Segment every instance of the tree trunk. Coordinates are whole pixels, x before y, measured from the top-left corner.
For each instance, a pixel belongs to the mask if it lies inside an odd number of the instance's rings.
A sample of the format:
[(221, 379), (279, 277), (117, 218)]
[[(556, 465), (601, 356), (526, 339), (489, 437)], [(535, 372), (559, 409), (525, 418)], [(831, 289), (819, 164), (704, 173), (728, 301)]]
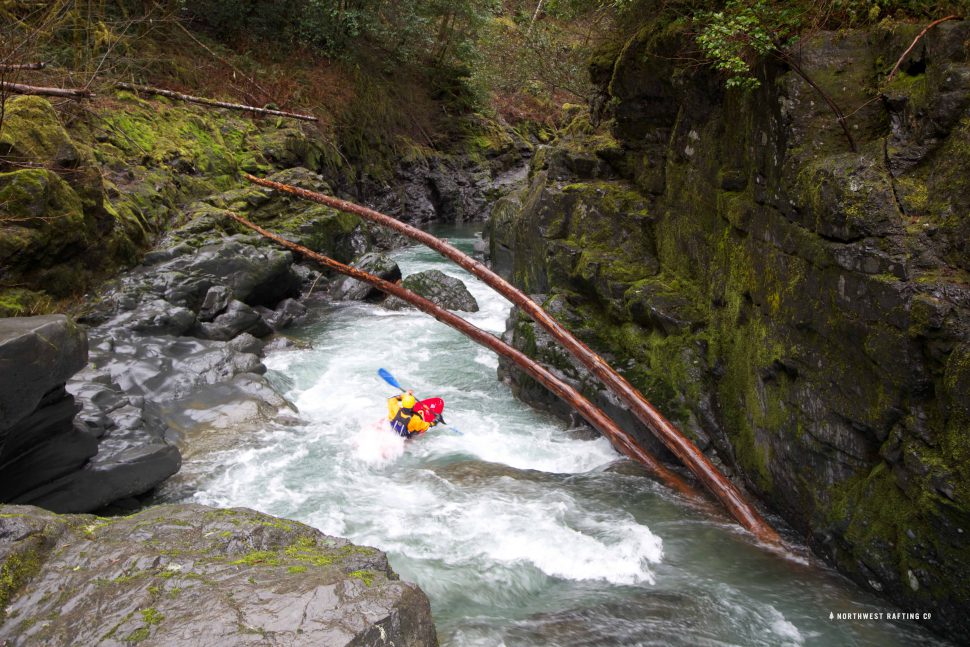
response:
[(667, 468), (639, 446), (634, 439), (616, 425), (607, 415), (588, 400), (574, 388), (524, 354), (493, 335), (475, 326), (459, 316), (410, 291), (405, 288), (353, 267), (346, 265), (279, 236), (231, 212), (225, 212), (230, 218), (287, 248), (340, 273), (374, 286), (387, 294), (400, 298), (445, 324), (457, 330), (476, 342), (513, 361), (523, 370), (573, 407), (593, 426), (614, 443), (627, 456), (643, 465), (649, 471), (674, 490), (693, 499), (695, 503), (703, 503), (705, 497), (678, 475)]
[(307, 190), (262, 179), (246, 174), (247, 179), (254, 183), (330, 206), (391, 228), (431, 248), (470, 272), (518, 306), (554, 337), (631, 409), (634, 414), (708, 489), (744, 527), (766, 543), (777, 544), (781, 541), (779, 536), (735, 485), (722, 474), (717, 469), (696, 446), (685, 437), (664, 417), (624, 378), (615, 371), (601, 358), (522, 292), (480, 263), (457, 249), (427, 233), (375, 211), (349, 202)]

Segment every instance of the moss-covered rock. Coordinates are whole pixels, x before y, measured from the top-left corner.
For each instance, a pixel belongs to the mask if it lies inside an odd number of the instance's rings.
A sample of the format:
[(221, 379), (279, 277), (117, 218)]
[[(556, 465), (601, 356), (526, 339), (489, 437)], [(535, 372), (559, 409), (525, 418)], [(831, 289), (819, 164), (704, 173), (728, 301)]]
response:
[[(241, 179), (241, 171), (267, 175), (280, 168), (303, 166), (317, 169), (327, 162), (322, 143), (300, 128), (278, 121), (256, 121), (235, 113), (222, 113), (165, 100), (149, 101), (124, 91), (98, 102), (92, 111), (73, 117), (69, 133), (48, 101), (38, 97), (16, 97), (8, 100), (0, 141), (0, 173), (4, 174), (0, 214), (0, 261), (9, 282), (54, 298), (73, 295), (121, 267), (132, 266), (166, 229), (209, 216), (204, 209), (183, 209), (188, 204), (209, 195), (257, 193)], [(304, 203), (298, 214), (288, 214), (288, 227), (316, 249), (339, 250), (342, 260), (349, 260), (367, 246), (356, 218)], [(34, 301), (31, 307), (44, 307), (44, 298)], [(277, 205), (276, 215), (282, 214), (285, 207)]]
[(18, 274), (55, 265), (78, 255), (78, 252), (94, 242), (96, 232), (85, 217), (79, 196), (59, 175), (47, 169), (37, 168), (0, 173), (0, 265)]
[(109, 519), (85, 515), (55, 515), (29, 506), (0, 507), (0, 599), (4, 607), (0, 636), (12, 645), (140, 644), (165, 645), (190, 642), (196, 645), (363, 645), (392, 643), (408, 647), (437, 646), (428, 600), (417, 586), (399, 580), (382, 552), (325, 535), (305, 525), (243, 509), (220, 510), (196, 505), (158, 506), (128, 517)]
[(75, 169), (81, 164), (82, 155), (60, 123), (56, 113), (50, 103), (42, 97), (30, 96), (18, 96), (10, 99), (5, 106), (3, 129), (0, 133), (0, 159), (4, 165), (9, 166), (47, 162), (59, 169)]

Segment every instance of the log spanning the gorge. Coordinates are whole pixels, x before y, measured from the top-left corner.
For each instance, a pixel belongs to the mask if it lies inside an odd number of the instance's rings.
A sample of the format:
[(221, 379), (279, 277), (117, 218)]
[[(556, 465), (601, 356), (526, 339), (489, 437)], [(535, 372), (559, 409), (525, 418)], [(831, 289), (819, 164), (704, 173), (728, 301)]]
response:
[(162, 96), (178, 100), (202, 105), (249, 112), (259, 115), (268, 115), (286, 117), (300, 120), (317, 122), (318, 118), (312, 115), (303, 114), (220, 101), (212, 99), (190, 95), (151, 86), (136, 85), (127, 83), (116, 83), (115, 87), (120, 89), (138, 93)]
[(296, 187), (259, 178), (246, 174), (247, 179), (253, 183), (323, 204), (393, 229), (431, 248), (470, 272), (516, 305), (553, 336), (605, 385), (627, 405), (634, 414), (705, 486), (727, 509), (741, 525), (753, 533), (761, 541), (772, 544), (780, 544), (781, 538), (737, 487), (712, 464), (709, 459), (629, 383), (594, 352), (526, 295), (485, 266), (452, 246), (421, 230), (371, 209), (336, 198)]
[(475, 326), (459, 316), (435, 304), (429, 300), (403, 287), (356, 268), (346, 265), (279, 236), (231, 212), (225, 212), (230, 218), (287, 248), (340, 273), (369, 284), (390, 295), (400, 298), (445, 324), (457, 330), (476, 342), (513, 361), (523, 370), (578, 411), (588, 422), (617, 445), (624, 454), (643, 465), (654, 475), (674, 490), (692, 499), (695, 504), (703, 505), (705, 500), (701, 493), (639, 446), (631, 436), (621, 429), (602, 411), (575, 389), (527, 356), (495, 336)]

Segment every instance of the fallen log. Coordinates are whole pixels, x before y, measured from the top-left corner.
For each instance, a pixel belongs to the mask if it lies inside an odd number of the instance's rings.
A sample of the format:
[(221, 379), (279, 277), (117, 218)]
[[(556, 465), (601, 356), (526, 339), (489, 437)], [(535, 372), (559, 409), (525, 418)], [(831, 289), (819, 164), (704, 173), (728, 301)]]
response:
[(642, 465), (656, 477), (674, 490), (692, 499), (694, 503), (703, 504), (705, 500), (701, 493), (639, 446), (631, 436), (621, 429), (603, 412), (574, 388), (524, 354), (493, 335), (475, 326), (464, 319), (405, 288), (353, 267), (349, 266), (288, 240), (253, 223), (232, 212), (226, 212), (227, 216), (246, 227), (277, 243), (335, 271), (371, 285), (390, 295), (400, 298), (445, 324), (457, 330), (476, 342), (511, 360), (523, 370), (578, 411), (591, 425), (612, 441), (624, 454)]
[(24, 70), (41, 70), (45, 68), (47, 64), (46, 62), (36, 62), (32, 63), (10, 64), (0, 64), (0, 72), (8, 72)]
[(0, 91), (17, 94), (60, 97), (74, 99), (88, 99), (96, 96), (88, 90), (84, 89), (57, 88), (33, 86), (15, 83), (0, 81)]
[(127, 83), (115, 83), (117, 88), (143, 94), (150, 94), (198, 104), (235, 110), (251, 112), (260, 115), (271, 115), (316, 122), (318, 118), (312, 115), (295, 113), (246, 105), (220, 101), (202, 97), (198, 97), (151, 86), (136, 85)]
[(778, 545), (781, 541), (780, 537), (736, 486), (719, 471), (701, 451), (658, 411), (624, 378), (615, 371), (600, 357), (527, 296), (484, 265), (450, 245), (423, 231), (368, 208), (326, 195), (256, 177), (246, 173), (246, 178), (253, 183), (323, 204), (358, 216), (366, 220), (386, 226), (422, 243), (458, 264), (515, 304), (554, 337), (631, 409), (634, 414), (705, 486), (725, 507), (738, 522), (763, 542)]

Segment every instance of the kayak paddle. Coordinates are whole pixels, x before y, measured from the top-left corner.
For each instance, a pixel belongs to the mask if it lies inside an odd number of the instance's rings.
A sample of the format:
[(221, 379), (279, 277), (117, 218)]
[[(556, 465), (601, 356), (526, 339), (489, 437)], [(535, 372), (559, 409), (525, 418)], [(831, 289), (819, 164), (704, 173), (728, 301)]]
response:
[(443, 416), (439, 414), (438, 417), (440, 421), (440, 424), (447, 426), (449, 430), (453, 433), (457, 435), (465, 435), (459, 430), (451, 426), (444, 420)]
[(402, 391), (406, 391), (405, 390), (389, 371), (383, 368), (379, 368), (378, 371), (379, 376), (383, 379), (389, 384)]

